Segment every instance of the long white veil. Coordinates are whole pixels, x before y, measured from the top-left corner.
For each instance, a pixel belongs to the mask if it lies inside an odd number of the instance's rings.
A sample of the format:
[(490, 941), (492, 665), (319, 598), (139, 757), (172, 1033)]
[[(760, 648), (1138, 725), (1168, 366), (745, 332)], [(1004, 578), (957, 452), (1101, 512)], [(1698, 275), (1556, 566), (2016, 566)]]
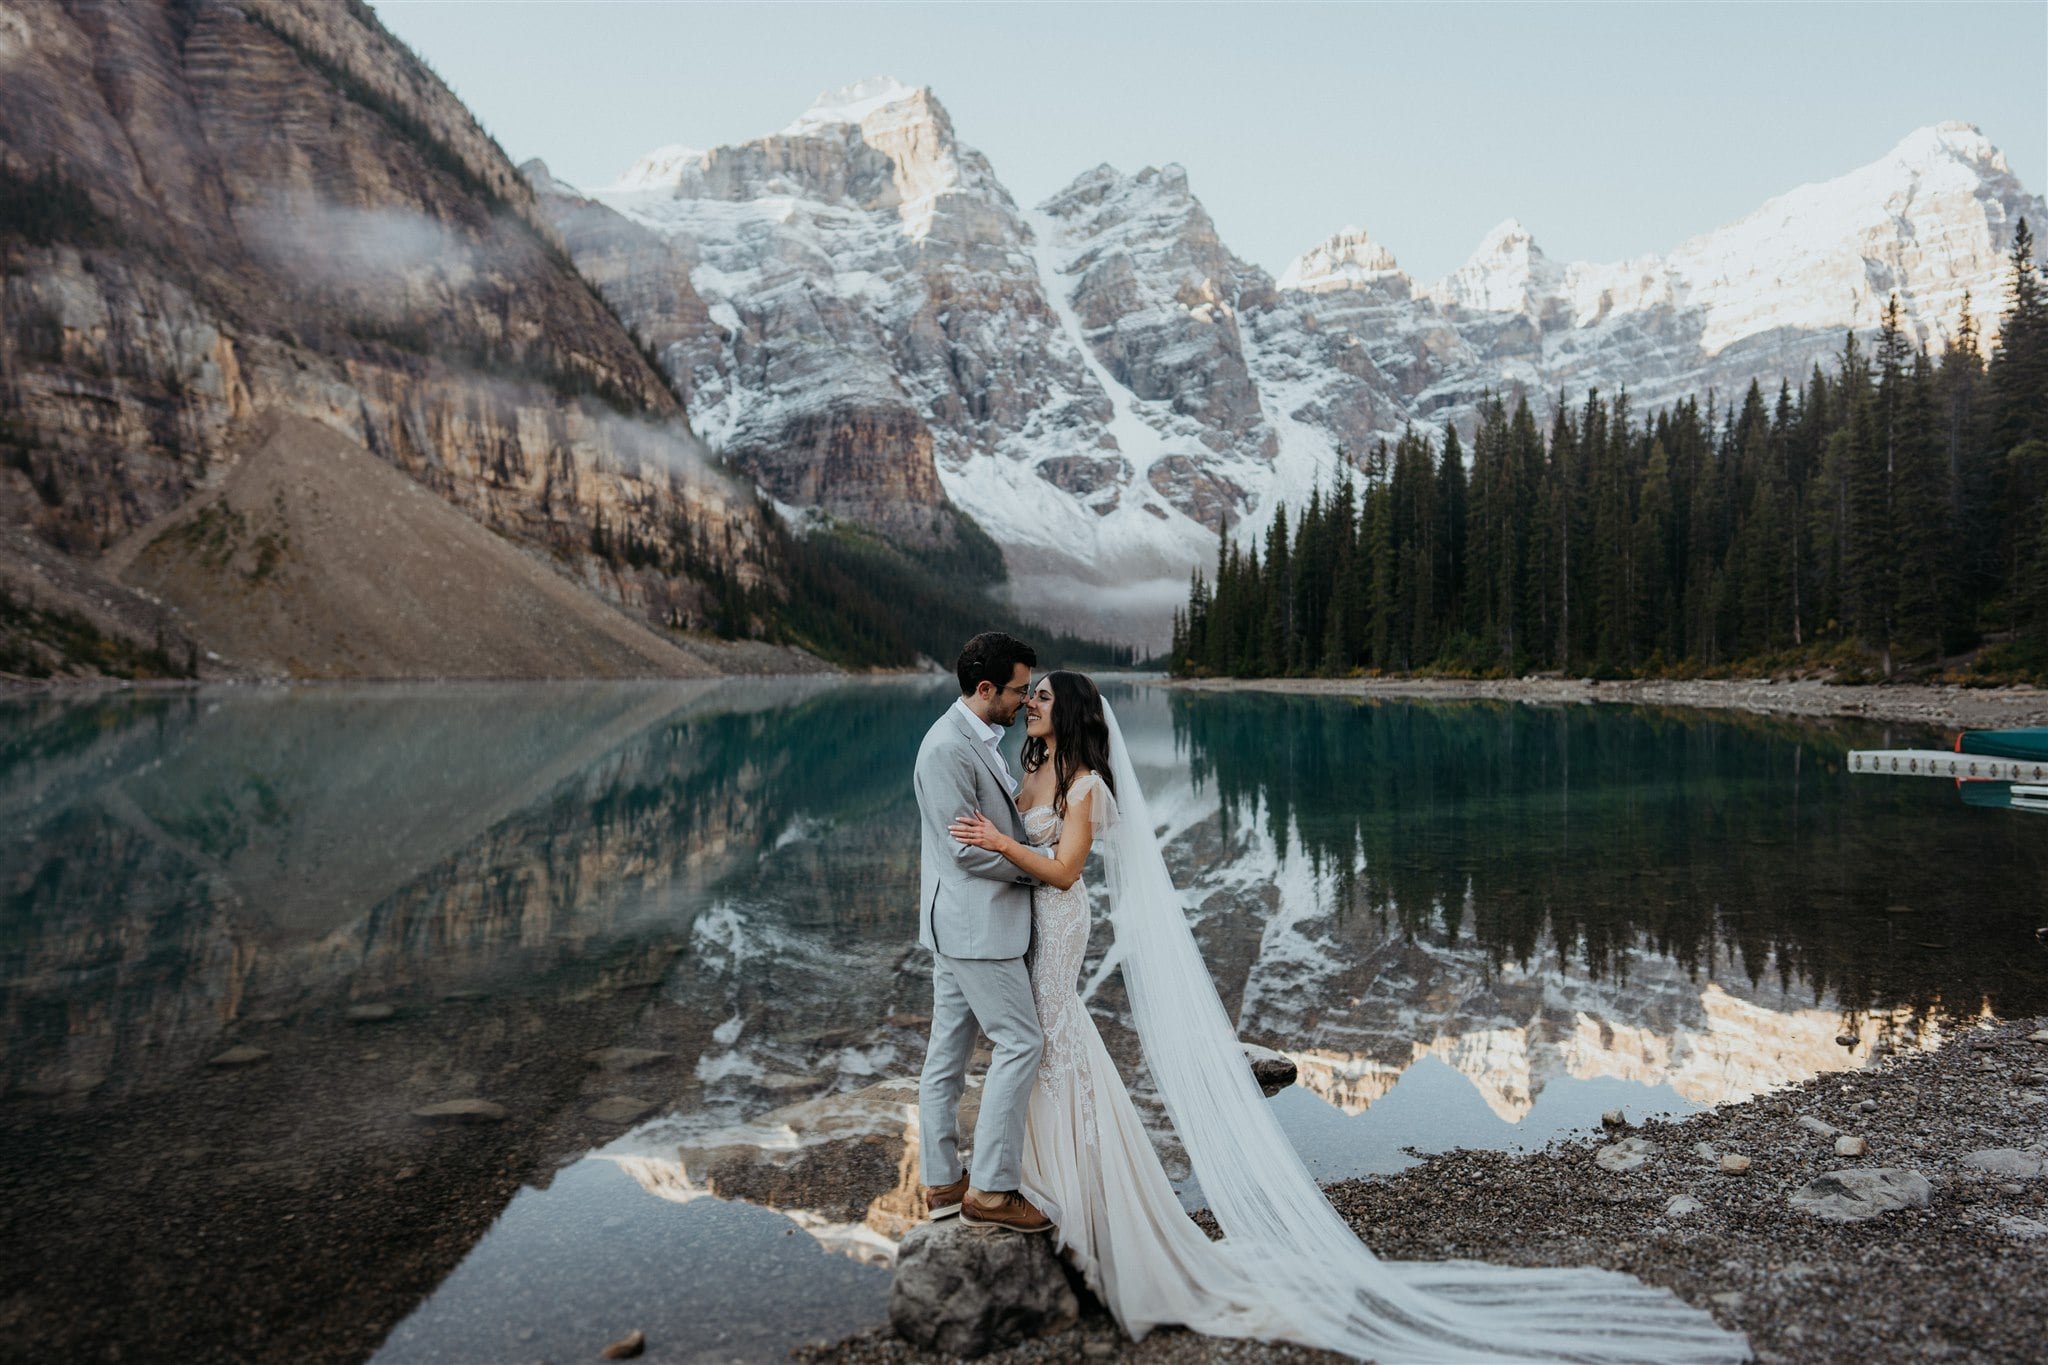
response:
[(1118, 722), (1106, 702), (1115, 801), (1092, 802), (1120, 964), (1146, 1060), (1173, 1125), (1233, 1255), (1266, 1299), (1299, 1328), (1302, 1339), (1335, 1351), (1389, 1362), (1554, 1361), (1712, 1365), (1749, 1359), (1748, 1342), (1669, 1293), (1624, 1274), (1591, 1268), (1532, 1269), (1471, 1262), (1393, 1262), (1377, 1259), (1328, 1203), (1263, 1100), (1189, 927)]

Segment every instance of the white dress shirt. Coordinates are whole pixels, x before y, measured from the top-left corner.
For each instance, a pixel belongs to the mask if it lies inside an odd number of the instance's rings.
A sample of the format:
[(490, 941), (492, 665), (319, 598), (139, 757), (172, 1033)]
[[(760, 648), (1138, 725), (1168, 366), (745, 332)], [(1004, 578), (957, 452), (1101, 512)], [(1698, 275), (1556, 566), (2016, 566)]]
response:
[(970, 725), (981, 738), (992, 756), (996, 769), (1013, 798), (1018, 788), (1018, 782), (1011, 774), (999, 746), (1004, 730), (989, 724), (967, 707), (963, 698), (955, 701), (955, 707), (966, 716)]

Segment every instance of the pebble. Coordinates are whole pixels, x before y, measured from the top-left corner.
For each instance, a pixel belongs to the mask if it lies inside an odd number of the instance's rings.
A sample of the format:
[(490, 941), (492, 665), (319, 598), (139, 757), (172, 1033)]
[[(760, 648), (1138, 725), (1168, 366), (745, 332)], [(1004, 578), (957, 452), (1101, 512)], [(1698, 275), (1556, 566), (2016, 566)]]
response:
[(265, 1049), (247, 1044), (241, 1044), (229, 1048), (209, 1059), (208, 1066), (228, 1068), (251, 1065), (268, 1059), (272, 1055)]
[(1629, 1125), (1623, 1110), (1607, 1110), (1601, 1117), (1601, 1122), (1603, 1126), (1611, 1128), (1625, 1128)]
[(498, 1104), (478, 1098), (462, 1098), (435, 1103), (410, 1110), (413, 1116), (427, 1121), (451, 1123), (497, 1123), (509, 1117), (508, 1111)]
[(1725, 1173), (1733, 1175), (1745, 1174), (1751, 1169), (1752, 1161), (1750, 1157), (1737, 1154), (1729, 1154), (1719, 1157), (1719, 1167)]
[(1879, 1106), (1875, 1100), (1866, 1099), (1855, 1105), (1857, 1112), (1867, 1114), (1877, 1112)]
[(1859, 1040), (1856, 1034), (1846, 1032), (1838, 1035), (1835, 1040), (1837, 1044), (1846, 1048), (1854, 1048)]
[(1673, 1197), (1667, 1202), (1664, 1212), (1666, 1217), (1683, 1217), (1699, 1211), (1704, 1207), (1701, 1201), (1691, 1196), (1682, 1194)]
[(1711, 1143), (1699, 1142), (1693, 1148), (1693, 1154), (1698, 1160), (1710, 1164), (1718, 1163), (1720, 1159), (1720, 1153)]
[(1821, 1137), (1831, 1139), (1837, 1136), (1841, 1130), (1812, 1115), (1801, 1115), (1797, 1121), (1800, 1127)]
[(1998, 1221), (1999, 1230), (2006, 1235), (2023, 1240), (2032, 1241), (2048, 1235), (2048, 1225), (2032, 1218), (2018, 1215), (2001, 1216)]
[(1858, 1157), (1866, 1155), (1869, 1149), (1867, 1140), (1861, 1136), (1844, 1135), (1837, 1138), (1834, 1145), (1835, 1155), (1846, 1157)]
[(349, 1022), (366, 1023), (387, 1021), (396, 1015), (395, 1006), (383, 1003), (365, 1003), (349, 1006), (345, 1014)]
[(1745, 1301), (1745, 1295), (1737, 1290), (1711, 1294), (1710, 1301), (1717, 1305), (1733, 1311), (1741, 1309)]
[(643, 1353), (646, 1345), (646, 1339), (643, 1331), (636, 1329), (620, 1339), (606, 1346), (601, 1354), (606, 1359), (625, 1359), (637, 1357)]

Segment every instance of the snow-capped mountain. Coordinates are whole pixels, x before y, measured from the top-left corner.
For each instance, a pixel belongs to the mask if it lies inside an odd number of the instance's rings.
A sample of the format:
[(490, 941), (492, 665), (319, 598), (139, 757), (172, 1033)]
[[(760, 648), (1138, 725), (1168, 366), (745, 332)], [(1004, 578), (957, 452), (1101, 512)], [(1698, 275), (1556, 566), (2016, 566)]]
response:
[(1963, 123), (1920, 130), (1870, 167), (1774, 199), (1749, 216), (1657, 256), (1607, 265), (1553, 262), (1513, 218), (1488, 233), (1463, 267), (1431, 286), (1407, 276), (1389, 246), (1354, 226), (1327, 238), (1273, 277), (1229, 252), (1180, 167), (1089, 170), (1032, 210), (1021, 209), (928, 90), (881, 78), (826, 94), (782, 131), (734, 147), (657, 149), (606, 189), (580, 190), (526, 167), (578, 264), (649, 345), (686, 398), (693, 425), (789, 508), (818, 510), (931, 545), (953, 540), (952, 508), (964, 509), (1003, 546), (1018, 604), (1049, 621), (1156, 645), (1192, 568), (1212, 560), (1219, 531), (1250, 532), (1412, 422), (1469, 424), (1484, 393), (1523, 389), (1542, 407), (1561, 392), (1628, 387), (1641, 411), (1690, 393), (1798, 379), (1839, 349), (1844, 329), (1874, 330), (1886, 296), (1897, 290), (1915, 336), (1935, 346), (1955, 329), (1966, 288), (1988, 331), (2002, 298), (2005, 258), (2018, 217), (2045, 214), (1983, 134)]

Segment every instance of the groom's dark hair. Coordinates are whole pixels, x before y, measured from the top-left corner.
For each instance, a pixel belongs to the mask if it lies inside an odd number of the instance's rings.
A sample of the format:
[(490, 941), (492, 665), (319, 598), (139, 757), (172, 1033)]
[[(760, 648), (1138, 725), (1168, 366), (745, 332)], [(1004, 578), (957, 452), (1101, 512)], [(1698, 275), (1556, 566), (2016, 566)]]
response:
[(962, 695), (972, 695), (981, 681), (988, 681), (998, 689), (1008, 686), (1018, 663), (1033, 669), (1037, 664), (1037, 656), (1032, 647), (1003, 632), (991, 631), (976, 635), (966, 643), (957, 659), (955, 669)]

